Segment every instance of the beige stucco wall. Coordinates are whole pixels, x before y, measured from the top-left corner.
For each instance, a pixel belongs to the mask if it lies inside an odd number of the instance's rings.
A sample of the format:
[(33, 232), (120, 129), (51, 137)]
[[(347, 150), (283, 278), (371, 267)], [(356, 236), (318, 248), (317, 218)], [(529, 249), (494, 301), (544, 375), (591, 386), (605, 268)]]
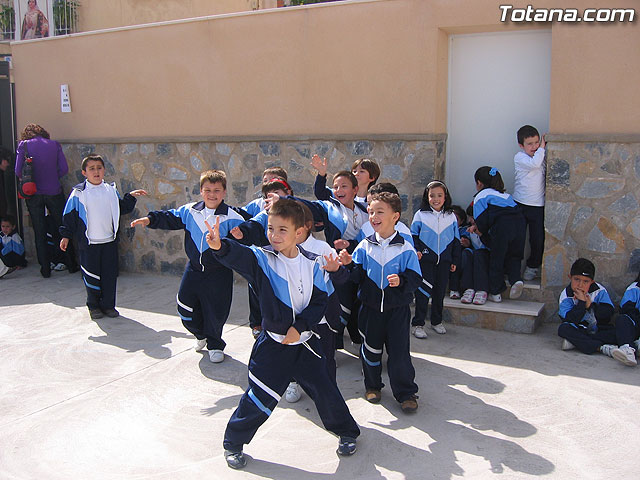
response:
[[(514, 26), (501, 24), (498, 0), (375, 0), (349, 2), (230, 15), (13, 44), (18, 126), (33, 121), (44, 124), (58, 139), (93, 139), (188, 136), (247, 136), (430, 133), (446, 133), (448, 34), (457, 33), (545, 27), (549, 25)], [(636, 91), (640, 80), (640, 29), (637, 21), (632, 24), (552, 25), (551, 131), (555, 133), (632, 133), (640, 131), (640, 97)], [(59, 84), (70, 84), (73, 113), (60, 114)], [(585, 0), (551, 3), (574, 8), (593, 7)], [(524, 53), (522, 68), (535, 68), (535, 61)], [(615, 7), (637, 7), (633, 0), (620, 0)]]
[(276, 6), (276, 0), (108, 0), (82, 0), (79, 10), (79, 31), (87, 31), (172, 20), (254, 10), (261, 8), (271, 8)]

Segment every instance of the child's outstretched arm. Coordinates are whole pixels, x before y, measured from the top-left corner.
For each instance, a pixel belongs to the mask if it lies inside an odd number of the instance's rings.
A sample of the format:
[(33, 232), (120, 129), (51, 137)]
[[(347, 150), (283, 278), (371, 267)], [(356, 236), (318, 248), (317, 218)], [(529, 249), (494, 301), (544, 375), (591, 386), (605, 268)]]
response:
[(124, 215), (132, 212), (135, 206), (136, 202), (136, 197), (143, 195), (149, 195), (146, 191), (141, 189), (137, 189), (125, 194), (123, 198), (119, 199), (120, 209), (120, 213)]
[(329, 200), (333, 195), (333, 191), (326, 186), (327, 178), (327, 162), (326, 158), (321, 159), (317, 154), (312, 157), (311, 165), (318, 171), (314, 183), (314, 193), (317, 199), (322, 200)]

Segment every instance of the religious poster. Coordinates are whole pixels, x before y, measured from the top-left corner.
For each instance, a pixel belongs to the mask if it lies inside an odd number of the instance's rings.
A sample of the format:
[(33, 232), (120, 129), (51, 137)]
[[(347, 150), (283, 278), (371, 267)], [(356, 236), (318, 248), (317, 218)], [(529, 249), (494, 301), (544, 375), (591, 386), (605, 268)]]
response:
[(24, 40), (49, 37), (53, 35), (53, 0), (14, 0), (14, 7), (16, 14), (16, 39)]

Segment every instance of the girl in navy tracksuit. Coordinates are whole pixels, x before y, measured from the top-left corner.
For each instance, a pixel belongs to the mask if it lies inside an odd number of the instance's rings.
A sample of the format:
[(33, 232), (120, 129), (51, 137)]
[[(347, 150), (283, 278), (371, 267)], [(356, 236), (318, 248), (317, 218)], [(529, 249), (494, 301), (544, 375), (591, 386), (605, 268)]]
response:
[(203, 253), (204, 263), (218, 262), (238, 272), (256, 287), (262, 314), (263, 331), (254, 344), (249, 362), (249, 386), (228, 423), (224, 437), (225, 458), (231, 468), (242, 468), (247, 463), (242, 451), (244, 445), (250, 442), (257, 430), (269, 417), (289, 384), (294, 377), (314, 401), (324, 426), (340, 437), (338, 455), (352, 455), (356, 449), (356, 439), (360, 431), (335, 383), (328, 374), (319, 340), (313, 331), (326, 313), (328, 294), (322, 269), (316, 255), (307, 252), (296, 244), (304, 233), (304, 212), (299, 202), (283, 199), (272, 205), (269, 215), (269, 238), (271, 245), (264, 247), (244, 246), (231, 239), (220, 239), (219, 227), (214, 227), (207, 237), (207, 243), (212, 248)]
[(429, 298), (432, 297), (431, 326), (436, 332), (441, 334), (446, 333), (442, 320), (443, 302), (450, 273), (455, 271), (460, 260), (460, 240), (457, 219), (451, 208), (451, 198), (445, 183), (438, 181), (433, 181), (428, 184), (424, 191), (420, 209), (414, 216), (411, 227), (415, 248), (419, 253), (422, 276), (422, 284), (415, 293), (416, 304), (414, 317), (411, 322), (413, 334), (418, 338), (427, 338), (424, 328)]
[(510, 297), (514, 299), (520, 297), (523, 287), (520, 270), (524, 252), (525, 232), (525, 220), (520, 207), (505, 190), (503, 181), (499, 172), (495, 167), (483, 166), (476, 171), (474, 177), (478, 191), (474, 197), (473, 208), (473, 214), (476, 225), (468, 229), (470, 233), (478, 233), (482, 241), (490, 249), (489, 260), (489, 300), (497, 302), (502, 301), (501, 292), (505, 290), (504, 275), (505, 269), (511, 286)]

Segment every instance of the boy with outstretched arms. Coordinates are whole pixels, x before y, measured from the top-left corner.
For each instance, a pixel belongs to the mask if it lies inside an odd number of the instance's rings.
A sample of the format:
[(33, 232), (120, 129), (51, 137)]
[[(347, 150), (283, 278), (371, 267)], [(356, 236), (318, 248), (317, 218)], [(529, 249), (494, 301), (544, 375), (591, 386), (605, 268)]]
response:
[[(217, 261), (235, 270), (256, 287), (263, 319), (263, 330), (253, 347), (249, 363), (249, 385), (226, 428), (223, 445), (228, 466), (238, 469), (246, 465), (243, 446), (251, 441), (257, 430), (268, 418), (287, 388), (291, 379), (295, 378), (314, 401), (324, 426), (339, 437), (338, 455), (352, 455), (356, 449), (356, 439), (360, 431), (335, 383), (328, 374), (319, 341), (312, 332), (325, 314), (327, 303), (327, 288), (317, 256), (309, 253), (297, 245), (305, 235), (305, 217), (302, 205), (292, 200), (282, 199), (273, 204), (268, 215), (268, 238), (271, 245), (264, 247), (244, 246), (232, 239), (221, 239), (219, 219), (209, 231), (206, 240), (210, 248), (202, 255), (205, 262)], [(326, 270), (340, 265), (333, 259), (333, 267), (325, 266)]]
[(186, 329), (197, 338), (195, 349), (199, 351), (207, 349), (211, 363), (221, 363), (224, 359), (224, 349), (226, 344), (221, 337), (223, 328), (229, 314), (232, 300), (233, 280), (233, 271), (215, 260), (205, 266), (202, 260), (203, 254), (208, 248), (205, 238), (207, 231), (205, 220), (212, 222), (220, 218), (220, 229), (226, 236), (231, 229), (243, 222), (243, 217), (224, 202), (226, 191), (226, 174), (220, 170), (203, 171), (200, 177), (200, 190), (202, 201), (186, 204), (176, 209), (149, 212), (148, 216), (134, 220), (130, 226), (142, 225), (152, 229), (185, 230), (184, 244), (188, 260), (176, 299), (178, 313)]
[(92, 319), (99, 319), (106, 315), (112, 318), (119, 317), (119, 312), (115, 309), (118, 266), (117, 235), (119, 226), (120, 215), (130, 213), (136, 205), (136, 196), (148, 194), (143, 190), (133, 190), (121, 198), (114, 184), (104, 183), (105, 167), (103, 158), (99, 155), (89, 155), (83, 159), (81, 166), (82, 173), (87, 179), (83, 182), (74, 186), (64, 207), (62, 225), (58, 228), (61, 236), (60, 248), (64, 253), (69, 246), (70, 239), (75, 236), (77, 241), (82, 273), (87, 293), (87, 306)]
[(381, 376), (383, 345), (387, 348), (388, 360), (387, 367), (393, 395), (405, 413), (415, 412), (418, 408), (417, 395), (418, 387), (414, 381), (415, 371), (411, 361), (409, 346), (410, 305), (415, 291), (423, 280), (416, 251), (395, 229), (401, 210), (401, 199), (396, 195), (385, 192), (372, 196), (369, 206), (369, 219), (375, 233), (360, 242), (351, 256), (346, 250), (340, 252), (340, 262), (351, 270), (351, 280), (359, 284), (358, 297), (362, 304), (358, 316), (358, 327), (363, 338), (360, 354), (363, 368), (367, 402), (376, 403), (380, 402), (383, 385)]

